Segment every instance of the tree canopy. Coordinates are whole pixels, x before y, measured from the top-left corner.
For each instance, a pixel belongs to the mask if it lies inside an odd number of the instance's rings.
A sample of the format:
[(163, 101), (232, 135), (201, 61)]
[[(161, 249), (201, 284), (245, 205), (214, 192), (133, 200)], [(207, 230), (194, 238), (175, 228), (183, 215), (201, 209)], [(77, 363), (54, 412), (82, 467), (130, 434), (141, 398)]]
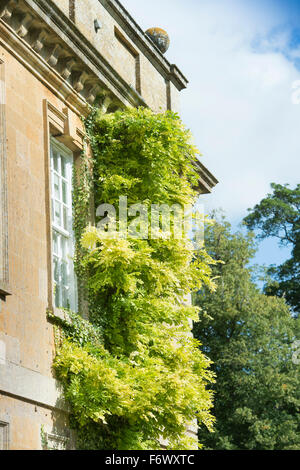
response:
[(274, 266), (270, 267), (269, 272), (274, 282), (267, 283), (265, 289), (265, 293), (269, 295), (276, 295), (285, 298), (296, 314), (300, 314), (300, 184), (293, 189), (287, 185), (273, 184), (271, 186), (273, 191), (250, 211), (249, 215), (244, 220), (247, 227), (251, 230), (258, 230), (258, 238), (263, 239), (269, 237), (275, 237), (279, 240), (279, 244), (283, 246), (287, 246), (291, 248), (291, 257), (279, 266)]
[(293, 351), (292, 346), (300, 334), (299, 320), (293, 318), (284, 300), (262, 294), (251, 280), (252, 273), (248, 265), (255, 252), (254, 235), (250, 233), (245, 236), (241, 233), (232, 234), (230, 224), (222, 220), (206, 230), (206, 248), (211, 257), (223, 261), (213, 267), (213, 274), (216, 278), (217, 289), (214, 293), (204, 287), (195, 297), (196, 304), (202, 309), (199, 322), (195, 324), (194, 331), (196, 338), (203, 344), (202, 349), (213, 361), (212, 368), (216, 374), (216, 382), (212, 387), (214, 394), (214, 406), (213, 413), (216, 418), (215, 432), (210, 434), (201, 425), (198, 437), (207, 449), (226, 449), (230, 450), (247, 449), (251, 450), (300, 449), (300, 382), (299, 365), (294, 364), (292, 360)]

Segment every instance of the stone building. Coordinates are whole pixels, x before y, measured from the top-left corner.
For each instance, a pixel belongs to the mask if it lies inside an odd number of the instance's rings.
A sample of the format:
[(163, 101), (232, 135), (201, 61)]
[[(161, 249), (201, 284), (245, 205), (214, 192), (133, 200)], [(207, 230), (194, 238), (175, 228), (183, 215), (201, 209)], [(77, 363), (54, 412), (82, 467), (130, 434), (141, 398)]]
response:
[[(179, 92), (187, 86), (187, 80), (178, 68), (167, 61), (159, 47), (141, 29), (120, 3), (116, 0), (0, 0), (0, 449), (42, 449), (45, 439), (52, 448), (72, 448), (72, 436), (68, 428), (68, 410), (51, 370), (54, 353), (54, 333), (47, 312), (52, 311), (54, 315), (61, 316), (59, 308), (69, 305), (75, 309), (78, 299), (75, 277), (70, 256), (73, 250), (72, 219), (72, 166), (76, 164), (83, 146), (84, 130), (81, 117), (87, 115), (89, 106), (100, 96), (100, 106), (109, 112), (125, 106), (147, 106), (156, 111), (171, 109), (179, 112)], [(205, 193), (210, 192), (217, 180), (199, 163), (199, 191)]]

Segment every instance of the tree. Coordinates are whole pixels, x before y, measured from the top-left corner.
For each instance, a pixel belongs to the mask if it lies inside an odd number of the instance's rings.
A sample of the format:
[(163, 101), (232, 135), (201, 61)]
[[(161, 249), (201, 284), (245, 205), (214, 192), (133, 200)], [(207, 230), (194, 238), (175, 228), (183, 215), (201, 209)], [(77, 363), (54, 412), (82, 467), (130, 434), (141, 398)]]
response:
[(216, 382), (212, 387), (214, 394), (214, 406), (213, 413), (216, 418), (215, 432), (210, 434), (201, 425), (198, 437), (206, 449), (251, 450), (300, 449), (300, 392), (299, 365), (294, 364), (292, 358), (294, 341), (299, 337), (299, 320), (293, 318), (283, 299), (261, 294), (251, 279), (252, 271), (246, 266), (255, 253), (254, 235), (232, 234), (230, 224), (222, 221), (206, 230), (206, 248), (211, 256), (224, 262), (213, 267), (213, 273), (216, 278), (217, 289), (214, 293), (204, 287), (195, 297), (196, 303), (202, 310), (199, 322), (195, 324), (194, 334), (201, 343), (203, 352), (209, 356), (213, 362), (213, 369), (217, 377)]
[(270, 185), (274, 191), (270, 194), (251, 210), (249, 209), (250, 213), (244, 220), (245, 224), (250, 230), (257, 229), (259, 230), (258, 238), (263, 239), (270, 237), (274, 237), (278, 238), (281, 245), (291, 247), (291, 258), (279, 266), (273, 266), (269, 269), (269, 273), (274, 281), (266, 284), (265, 291), (266, 295), (276, 295), (285, 298), (296, 314), (300, 314), (300, 184), (294, 190), (287, 185), (274, 184)]

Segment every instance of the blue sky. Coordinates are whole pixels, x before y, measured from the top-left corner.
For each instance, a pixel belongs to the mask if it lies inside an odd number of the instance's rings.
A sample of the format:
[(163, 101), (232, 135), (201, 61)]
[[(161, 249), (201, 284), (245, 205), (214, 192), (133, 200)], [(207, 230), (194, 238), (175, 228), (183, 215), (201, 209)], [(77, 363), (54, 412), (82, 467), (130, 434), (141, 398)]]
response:
[[(300, 165), (300, 106), (292, 103), (293, 83), (300, 78), (300, 0), (150, 0), (122, 0), (123, 4), (145, 31), (149, 27), (158, 26), (167, 30), (171, 39), (171, 46), (166, 56), (171, 63), (176, 63), (190, 81), (188, 89), (181, 93), (181, 114), (184, 121), (194, 134), (196, 143), (203, 155), (202, 162), (213, 172), (220, 182), (213, 194), (202, 198), (207, 211), (221, 206), (235, 228), (247, 213), (247, 209), (260, 201), (269, 191), (270, 182), (288, 183), (294, 186), (299, 183)], [(268, 240), (260, 246), (256, 261), (262, 264), (280, 263), (289, 254), (284, 250), (280, 250), (275, 240)]]

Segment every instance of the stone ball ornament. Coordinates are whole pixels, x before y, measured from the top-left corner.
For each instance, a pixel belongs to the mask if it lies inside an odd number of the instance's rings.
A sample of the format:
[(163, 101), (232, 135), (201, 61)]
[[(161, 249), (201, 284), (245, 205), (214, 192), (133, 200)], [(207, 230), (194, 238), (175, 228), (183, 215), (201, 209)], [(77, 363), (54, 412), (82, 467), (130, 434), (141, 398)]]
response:
[(170, 44), (170, 39), (167, 32), (161, 28), (155, 27), (156, 28), (151, 28), (146, 31), (145, 33), (154, 43), (163, 54), (166, 53), (169, 48)]

